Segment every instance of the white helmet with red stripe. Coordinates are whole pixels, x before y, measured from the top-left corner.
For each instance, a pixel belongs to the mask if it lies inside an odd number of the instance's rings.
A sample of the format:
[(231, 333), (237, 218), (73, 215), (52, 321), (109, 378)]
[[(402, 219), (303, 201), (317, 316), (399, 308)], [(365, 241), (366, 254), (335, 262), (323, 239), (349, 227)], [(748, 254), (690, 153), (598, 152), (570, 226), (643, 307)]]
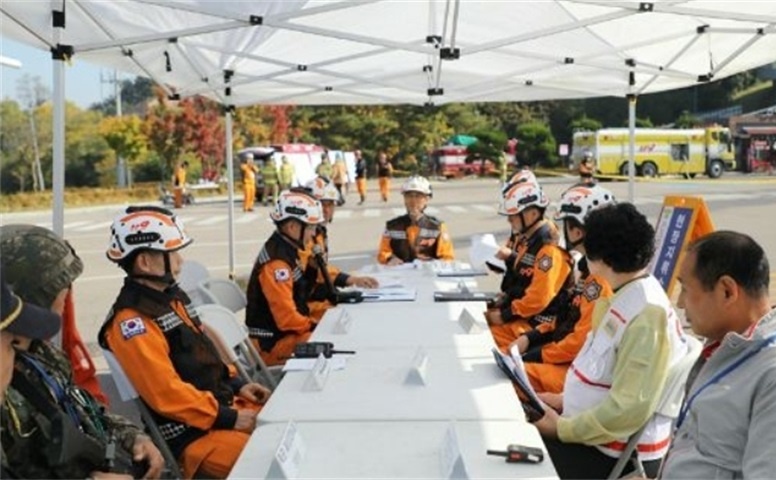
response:
[(135, 252), (145, 250), (151, 250), (161, 252), (170, 252), (182, 249), (190, 244), (194, 240), (188, 236), (180, 219), (169, 210), (155, 206), (130, 206), (114, 220), (111, 229), (109, 246), (106, 253), (109, 260), (119, 263)]
[(282, 191), (275, 205), (274, 211), (270, 213), (270, 218), (277, 223), (290, 219), (295, 219), (305, 224), (314, 225), (325, 223), (325, 220), (320, 202), (314, 196), (299, 189)]
[(311, 191), (313, 196), (320, 201), (332, 201), (336, 202), (340, 201), (340, 195), (338, 191), (331, 180), (321, 176), (318, 176), (312, 180), (305, 186)]
[(608, 189), (595, 185), (577, 185), (566, 190), (562, 195), (555, 217), (556, 220), (564, 220), (569, 218), (573, 218), (581, 225), (585, 224), (585, 217), (593, 210), (615, 202), (615, 197)]
[(544, 209), (549, 205), (549, 201), (538, 184), (528, 182), (511, 184), (504, 189), (502, 199), (500, 203), (498, 213), (506, 216), (519, 214), (529, 207), (533, 206)]

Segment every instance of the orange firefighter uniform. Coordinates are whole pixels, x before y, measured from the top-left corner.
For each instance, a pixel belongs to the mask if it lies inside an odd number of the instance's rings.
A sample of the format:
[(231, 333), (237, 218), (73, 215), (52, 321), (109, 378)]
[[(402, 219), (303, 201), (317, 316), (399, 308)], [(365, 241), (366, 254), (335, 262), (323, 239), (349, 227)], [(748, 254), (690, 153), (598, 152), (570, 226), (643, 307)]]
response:
[(310, 313), (308, 302), (311, 289), (318, 272), (306, 270), (306, 263), (302, 263), (302, 250), (290, 239), (277, 230), (267, 241), (259, 254), (251, 272), (247, 289), (246, 324), (253, 342), (267, 365), (278, 365), (284, 363), (292, 354), (296, 344), (307, 341), (318, 322)]
[(246, 161), (241, 166), (243, 181), (243, 210), (246, 212), (253, 211), (256, 193), (256, 176), (258, 169), (255, 164)]
[(358, 158), (356, 164), (355, 168), (356, 182), (357, 190), (360, 197), (360, 203), (364, 202), (366, 198), (366, 190), (367, 168), (366, 161), (362, 158)]
[(172, 180), (173, 185), (174, 201), (174, 208), (182, 208), (184, 200), (184, 192), (186, 181), (186, 169), (184, 165), (180, 163), (175, 169)]
[(225, 479), (250, 436), (245, 432), (234, 430), (238, 410), (249, 409), (258, 412), (261, 406), (234, 396), (246, 382), (237, 377), (234, 369), (223, 364), (215, 347), (205, 334), (196, 312), (185, 293), (178, 289), (170, 293), (161, 292), (127, 279), (99, 335), (100, 344), (113, 352), (142, 399), (149, 407), (168, 445), (182, 466), (185, 479), (196, 474)]
[(381, 197), (384, 202), (388, 201), (391, 179), (393, 171), (393, 167), (390, 163), (386, 161), (387, 162), (378, 165), (378, 180)]
[(518, 249), (506, 260), (507, 270), (501, 285), (502, 298), (489, 308), (496, 308), (501, 312), (502, 325), (491, 325), (490, 329), (498, 348), (504, 351), (522, 334), (534, 328), (540, 324), (554, 321), (555, 313), (563, 301), (561, 293), (569, 281), (574, 262), (568, 252), (557, 246), (556, 230), (544, 219), (531, 234), (518, 237)]
[(417, 222), (413, 222), (409, 215), (405, 214), (388, 221), (380, 242), (377, 257), (377, 261), (381, 264), (386, 264), (394, 256), (405, 262), (411, 262), (416, 259), (431, 259), (454, 260), (454, 248), (444, 222), (432, 216), (424, 214)]
[(600, 298), (609, 298), (613, 293), (607, 282), (603, 278), (588, 273), (584, 259), (579, 263), (582, 275), (575, 285), (567, 307), (563, 308), (553, 324), (543, 324), (524, 334), (530, 343), (522, 356), (529, 379), (536, 390), (541, 392), (562, 393), (567, 370), (581, 349), (592, 326), (592, 315), (595, 302)]

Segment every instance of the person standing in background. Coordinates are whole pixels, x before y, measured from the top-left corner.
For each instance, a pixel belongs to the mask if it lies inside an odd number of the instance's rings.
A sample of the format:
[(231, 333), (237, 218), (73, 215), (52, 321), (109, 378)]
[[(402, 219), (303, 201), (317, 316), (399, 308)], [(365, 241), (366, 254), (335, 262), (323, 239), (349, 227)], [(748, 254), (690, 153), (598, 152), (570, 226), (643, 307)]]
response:
[(287, 156), (283, 155), (281, 158), (281, 164), (279, 173), (279, 177), (280, 187), (281, 191), (287, 190), (291, 188), (294, 180), (295, 170), (294, 166), (290, 162)]
[(390, 180), (392, 176), (393, 170), (391, 163), (387, 160), (387, 156), (384, 152), (380, 152), (378, 158), (378, 179), (380, 192), (383, 202), (387, 202), (390, 188)]
[(363, 158), (360, 149), (354, 152), (356, 160), (355, 170), (357, 191), (358, 191), (360, 198), (359, 206), (365, 202), (366, 196), (367, 165), (365, 159)]
[(271, 157), (266, 159), (262, 167), (261, 172), (264, 183), (263, 203), (266, 207), (270, 201), (273, 205), (276, 201), (278, 196), (279, 186), (279, 182), (282, 183), (282, 177), (275, 163), (274, 159)]
[(184, 201), (184, 193), (186, 181), (186, 170), (188, 166), (188, 162), (184, 160), (176, 165), (172, 179), (174, 196), (174, 208), (182, 208)]
[(243, 212), (249, 212), (253, 211), (256, 192), (256, 174), (258, 173), (258, 169), (255, 165), (253, 155), (254, 154), (248, 153), (244, 162), (241, 166), (243, 185)]
[(342, 190), (347, 181), (347, 171), (346, 166), (341, 154), (337, 154), (335, 162), (333, 166), (331, 181), (339, 193), (340, 197), (336, 204), (341, 207), (345, 202), (345, 197)]

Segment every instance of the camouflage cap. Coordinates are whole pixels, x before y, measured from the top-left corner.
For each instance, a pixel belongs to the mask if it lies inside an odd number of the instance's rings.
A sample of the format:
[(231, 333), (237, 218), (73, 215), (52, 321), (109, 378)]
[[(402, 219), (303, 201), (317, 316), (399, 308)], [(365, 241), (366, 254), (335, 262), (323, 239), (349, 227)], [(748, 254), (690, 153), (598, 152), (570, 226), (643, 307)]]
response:
[(70, 286), (83, 271), (83, 263), (69, 244), (50, 230), (39, 226), (18, 224), (0, 226), (0, 258), (4, 279), (23, 300), (49, 309), (59, 293)]

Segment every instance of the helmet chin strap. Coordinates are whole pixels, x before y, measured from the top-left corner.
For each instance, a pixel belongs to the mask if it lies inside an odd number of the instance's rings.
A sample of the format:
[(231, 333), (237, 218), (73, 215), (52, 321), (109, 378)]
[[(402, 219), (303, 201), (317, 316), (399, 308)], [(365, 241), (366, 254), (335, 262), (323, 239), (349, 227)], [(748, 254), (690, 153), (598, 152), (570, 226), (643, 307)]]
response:
[(165, 285), (165, 292), (177, 286), (177, 281), (173, 275), (171, 268), (170, 256), (169, 252), (163, 252), (164, 263), (165, 267), (165, 272), (163, 275), (141, 274), (134, 274), (130, 275), (132, 278), (139, 279), (149, 280), (160, 284)]
[(524, 211), (520, 211), (518, 214), (519, 217), (523, 226), (519, 233), (524, 235), (526, 233), (537, 224), (540, 222), (543, 217), (543, 215), (538, 216), (535, 221), (533, 221), (530, 225), (526, 225), (525, 217), (524, 215)]

